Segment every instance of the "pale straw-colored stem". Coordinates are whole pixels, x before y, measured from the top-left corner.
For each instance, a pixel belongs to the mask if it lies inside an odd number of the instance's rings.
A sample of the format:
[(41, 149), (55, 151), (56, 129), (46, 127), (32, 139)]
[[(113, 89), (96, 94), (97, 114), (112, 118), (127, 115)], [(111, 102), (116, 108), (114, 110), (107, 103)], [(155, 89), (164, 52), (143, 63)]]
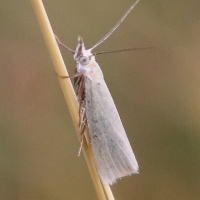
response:
[[(68, 76), (68, 73), (62, 57), (60, 51), (56, 42), (54, 34), (49, 21), (42, 2), (41, 0), (32, 0), (32, 3), (41, 29), (45, 40), (51, 57), (55, 68), (56, 72), (58, 75), (60, 83), (62, 89), (74, 124), (76, 130), (78, 133), (79, 128), (78, 105), (77, 99), (71, 82), (69, 78), (61, 78), (59, 76), (64, 76)], [(88, 135), (88, 131), (86, 130), (84, 134), (86, 137), (86, 141), (84, 138), (83, 147), (83, 151), (89, 170), (96, 190), (99, 200), (106, 200), (107, 195), (108, 200), (114, 200), (111, 190), (109, 186), (110, 185), (102, 185), (93, 161), (91, 151), (89, 139)], [(106, 193), (106, 197), (104, 192), (105, 191)], [(104, 191), (103, 188), (104, 186)]]
[(108, 198), (108, 200), (115, 200), (114, 196), (113, 195), (112, 191), (109, 185), (105, 184), (102, 184), (104, 188), (104, 190)]

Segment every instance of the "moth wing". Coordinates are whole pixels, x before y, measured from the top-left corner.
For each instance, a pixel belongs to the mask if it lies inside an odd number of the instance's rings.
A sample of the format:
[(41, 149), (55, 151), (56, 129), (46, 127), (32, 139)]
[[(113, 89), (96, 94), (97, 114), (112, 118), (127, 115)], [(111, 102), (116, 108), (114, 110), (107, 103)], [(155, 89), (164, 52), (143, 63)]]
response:
[(133, 173), (138, 173), (138, 164), (135, 157), (126, 134), (117, 110), (113, 100), (105, 82), (103, 79), (94, 80), (87, 79), (85, 83), (85, 89), (86, 111), (87, 120), (91, 142), (92, 151), (95, 165), (103, 183), (106, 184), (113, 184), (119, 178), (129, 175)]

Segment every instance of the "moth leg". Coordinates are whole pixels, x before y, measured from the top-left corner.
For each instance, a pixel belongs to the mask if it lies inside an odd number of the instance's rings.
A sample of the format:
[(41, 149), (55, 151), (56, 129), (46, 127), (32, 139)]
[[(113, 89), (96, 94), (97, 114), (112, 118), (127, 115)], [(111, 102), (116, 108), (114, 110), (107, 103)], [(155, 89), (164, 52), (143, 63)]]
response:
[(73, 76), (62, 76), (57, 74), (58, 77), (61, 78), (71, 78)]
[(80, 143), (80, 147), (78, 153), (78, 155), (79, 157), (82, 149), (83, 143), (84, 132), (86, 127), (86, 116), (85, 109), (83, 107), (79, 107), (79, 120), (80, 118), (79, 123), (79, 129), (80, 127), (79, 131), (79, 135), (81, 139)]
[(79, 157), (82, 149), (83, 143), (84, 131), (86, 127), (85, 124), (84, 126), (80, 133), (79, 133), (81, 138), (80, 147), (78, 153), (77, 157), (78, 155)]
[(81, 136), (81, 141), (79, 149), (77, 156), (80, 156), (83, 144), (83, 137), (84, 135)]
[(84, 132), (86, 127), (86, 119), (85, 110), (83, 114), (82, 112), (81, 115), (82, 113), (81, 118), (79, 122), (79, 135), (81, 138), (83, 134), (84, 136)]
[(73, 75), (65, 76), (60, 75), (56, 73), (56, 75), (60, 78), (74, 78), (80, 75), (81, 74), (83, 74), (78, 72)]

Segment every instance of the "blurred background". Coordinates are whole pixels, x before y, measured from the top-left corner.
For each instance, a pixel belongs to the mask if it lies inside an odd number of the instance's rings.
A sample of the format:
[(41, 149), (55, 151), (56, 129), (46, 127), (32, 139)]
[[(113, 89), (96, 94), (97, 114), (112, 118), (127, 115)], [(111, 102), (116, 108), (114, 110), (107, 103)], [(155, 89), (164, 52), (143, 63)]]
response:
[[(104, 72), (105, 79), (116, 104), (122, 120), (140, 167), (140, 174), (123, 178), (111, 187), (117, 200), (200, 200), (200, 68), (200, 0), (184, 1), (141, 0), (131, 13), (111, 37), (97, 48), (93, 52), (113, 50), (132, 47), (155, 47), (155, 49), (100, 55), (95, 58)], [(79, 200), (83, 199), (92, 200), (97, 199), (93, 184), (83, 155), (77, 157), (79, 144), (75, 130), (47, 49), (45, 44), (32, 6), (31, 1), (16, 1), (12, 0), (0, 2), (0, 92), (0, 200), (61, 200), (68, 199)], [(64, 0), (57, 1), (43, 0), (55, 33), (59, 36), (60, 40), (71, 48), (75, 50), (78, 35), (83, 36), (86, 48), (90, 48), (110, 30), (135, 0), (86, 0), (82, 1)], [(70, 74), (73, 74), (76, 65), (69, 51), (61, 49)]]

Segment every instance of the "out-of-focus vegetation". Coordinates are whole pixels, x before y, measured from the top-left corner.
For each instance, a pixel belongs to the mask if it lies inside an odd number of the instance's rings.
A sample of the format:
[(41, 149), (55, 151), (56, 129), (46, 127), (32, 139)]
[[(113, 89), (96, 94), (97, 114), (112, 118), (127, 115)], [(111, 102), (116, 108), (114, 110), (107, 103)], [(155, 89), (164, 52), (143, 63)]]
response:
[[(140, 166), (140, 174), (124, 178), (112, 187), (116, 199), (120, 200), (200, 200), (200, 55), (200, 4), (199, 0), (187, 1), (174, 1), (142, 0), (111, 37), (94, 51), (113, 50), (132, 47), (155, 47), (155, 49), (114, 54), (100, 55), (96, 58), (103, 70), (106, 81), (118, 108), (121, 117)], [(71, 199), (75, 200), (84, 199), (97, 199), (83, 155), (80, 158), (76, 156), (79, 148), (78, 140), (61, 90), (30, 1), (13, 1), (1, 1), (0, 6), (0, 56), (0, 191), (0, 200), (58, 200)], [(63, 43), (74, 49), (77, 43), (77, 36), (81, 34), (88, 49), (109, 31), (133, 2), (132, 0), (121, 1), (91, 0), (78, 1), (66, 0), (56, 1), (44, 0), (44, 4), (55, 32)], [(70, 52), (62, 50), (69, 71), (72, 75), (76, 65)]]

